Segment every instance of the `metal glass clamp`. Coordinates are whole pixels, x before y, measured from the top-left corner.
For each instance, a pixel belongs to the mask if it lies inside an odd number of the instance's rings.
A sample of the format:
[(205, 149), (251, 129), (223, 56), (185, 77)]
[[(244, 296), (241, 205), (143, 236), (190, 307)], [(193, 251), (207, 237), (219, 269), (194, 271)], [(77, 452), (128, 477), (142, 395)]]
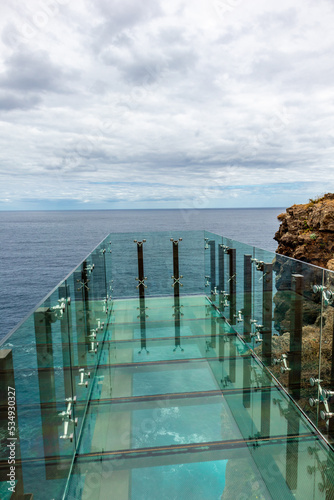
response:
[(230, 247), (226, 245), (222, 244), (220, 244), (220, 246), (223, 250), (224, 253), (228, 254), (228, 253), (230, 249)]
[(79, 369), (80, 377), (80, 383), (79, 381), (78, 386), (85, 386), (87, 389), (88, 385), (88, 381), (87, 380), (85, 381), (84, 379), (86, 375), (89, 379), (90, 377), (90, 372), (85, 372), (85, 369), (81, 368), (83, 369)]
[(97, 330), (93, 329), (92, 328), (91, 333), (90, 335), (87, 335), (87, 339), (94, 340), (95, 340), (97, 336), (96, 331)]
[(85, 288), (88, 292), (90, 289), (88, 286), (88, 283), (91, 281), (87, 279), (86, 281), (82, 281), (78, 279), (77, 281), (76, 279), (77, 283), (81, 284), (81, 287), (79, 287), (78, 286), (77, 291), (79, 291)]
[(64, 411), (58, 414), (58, 416), (61, 416), (64, 423), (64, 431), (63, 435), (60, 436), (60, 439), (68, 440), (73, 441), (73, 432), (72, 434), (68, 434), (69, 426), (69, 422), (72, 422), (76, 427), (78, 423), (78, 417), (73, 420), (71, 419), (72, 413), (72, 406), (76, 401), (76, 396), (72, 397), (74, 398), (66, 398), (67, 406), (66, 411)]
[(334, 300), (334, 292), (326, 287), (327, 286), (319, 285), (313, 285), (312, 288), (313, 293), (322, 293), (322, 296), (324, 301), (326, 305), (331, 304), (333, 304)]
[(183, 285), (180, 281), (181, 278), (182, 280), (183, 276), (184, 275), (180, 275), (179, 278), (175, 278), (174, 276), (170, 276), (172, 277), (170, 278), (174, 280), (172, 285), (170, 286), (174, 287), (177, 283), (178, 284), (182, 287)]
[(320, 384), (322, 381), (322, 380), (315, 378), (311, 377), (309, 381), (309, 382), (311, 386), (312, 387), (313, 387), (318, 384), (319, 386)]
[(251, 338), (255, 338), (255, 342), (258, 343), (262, 343), (263, 341), (263, 340), (260, 336), (261, 333), (264, 327), (265, 326), (261, 325), (255, 323), (254, 325), (255, 327), (255, 332), (251, 332), (250, 335)]
[(243, 313), (242, 310), (240, 310), (237, 312), (238, 313), (234, 315), (234, 319), (235, 317), (238, 323), (243, 322), (243, 318), (242, 317)]
[(97, 320), (97, 327), (96, 331), (100, 330), (103, 331), (103, 329), (105, 324), (106, 323), (102, 322), (101, 321), (98, 317)]
[(56, 319), (60, 319), (62, 318), (66, 308), (66, 305), (70, 305), (71, 301), (70, 297), (66, 298), (57, 299), (59, 304), (50, 308), (51, 310), (54, 314)]
[(236, 277), (236, 273), (234, 273), (228, 280), (228, 282), (231, 282), (233, 279), (235, 282)]
[(334, 418), (334, 413), (329, 411), (329, 399), (334, 395), (334, 391), (323, 389), (320, 384), (321, 384), (322, 380), (316, 378), (310, 377), (310, 383), (311, 387), (318, 386), (319, 399), (311, 398), (309, 399), (309, 403), (311, 407), (318, 405), (321, 403), (323, 403), (325, 409), (320, 411), (320, 415), (321, 419), (326, 421), (326, 425), (329, 426), (329, 419)]
[(221, 306), (224, 308), (229, 306), (230, 297), (228, 293), (224, 291), (222, 291), (221, 294), (222, 295), (221, 300)]
[(291, 368), (288, 367), (287, 362), (287, 358), (288, 358), (287, 354), (282, 354), (280, 359), (275, 358), (273, 361), (273, 364), (276, 365), (280, 364), (282, 365), (280, 369), (281, 373), (283, 374), (287, 372), (287, 371), (291, 371)]
[(264, 262), (265, 261), (261, 261), (255, 258), (253, 258), (252, 257), (251, 262), (255, 264), (256, 269), (261, 271), (263, 270)]
[(137, 244), (139, 247), (143, 245), (144, 242), (145, 244), (146, 240), (146, 239), (141, 240), (143, 241), (134, 240), (134, 243), (138, 243)]
[(92, 354), (96, 354), (97, 353), (97, 349), (99, 344), (100, 343), (96, 342), (96, 345), (94, 341), (91, 342), (90, 343), (90, 347), (88, 351), (88, 352)]
[(145, 289), (146, 287), (147, 289), (147, 285), (145, 285), (145, 280), (147, 280), (147, 277), (144, 277), (143, 280), (140, 280), (137, 276), (136, 278), (135, 278), (137, 282), (138, 280), (138, 286), (137, 284), (136, 288), (139, 288), (140, 285), (143, 285)]
[(95, 264), (90, 265), (86, 266), (86, 268), (84, 268), (84, 272), (85, 271), (90, 274), (92, 273), (95, 267)]

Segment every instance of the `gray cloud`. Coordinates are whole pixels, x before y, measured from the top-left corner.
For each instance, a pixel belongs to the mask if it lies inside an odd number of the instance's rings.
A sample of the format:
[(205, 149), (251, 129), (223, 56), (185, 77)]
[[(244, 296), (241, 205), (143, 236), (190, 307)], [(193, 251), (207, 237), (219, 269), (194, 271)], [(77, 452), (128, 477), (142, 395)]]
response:
[[(22, 206), (23, 200), (72, 200), (75, 205), (107, 207), (108, 203), (133, 206), (195, 206), (200, 199), (201, 206), (221, 206), (230, 203), (246, 205), (261, 204), (260, 192), (265, 203), (284, 205), (289, 195), (294, 203), (312, 194), (312, 180), (326, 178), (326, 189), (334, 189), (333, 159), (334, 131), (332, 123), (334, 96), (332, 88), (334, 35), (331, 29), (334, 19), (334, 9), (325, 1), (313, 2), (282, 0), (278, 4), (257, 0), (233, 6), (222, 16), (214, 0), (186, 3), (176, 0), (163, 4), (152, 0), (136, 1), (79, 0), (75, 3), (54, 0), (55, 9), (47, 12), (38, 0), (32, 0), (20, 11), (19, 4), (4, 0), (4, 14), (0, 22), (1, 48), (0, 104), (2, 131), (0, 138), (1, 199), (6, 200), (6, 207)], [(27, 24), (33, 28), (29, 37), (21, 38)], [(101, 183), (101, 189), (92, 189), (91, 180)]]
[(23, 92), (41, 92), (48, 91), (61, 93), (65, 91), (67, 86), (67, 81), (70, 75), (71, 71), (66, 72), (58, 65), (52, 62), (47, 51), (40, 50), (35, 52), (22, 51), (11, 54), (5, 61), (5, 65), (6, 69), (3, 76), (0, 79), (0, 87), (16, 90)]
[(37, 96), (19, 96), (9, 92), (7, 93), (0, 92), (0, 110), (9, 111), (17, 109), (24, 110), (28, 110), (33, 108), (37, 106), (42, 100)]
[(135, 2), (132, 0), (95, 0), (88, 2), (92, 11), (98, 11), (102, 19), (92, 28), (92, 34), (94, 38), (91, 45), (95, 52), (100, 53), (101, 47), (105, 47), (109, 43), (125, 41), (127, 31), (134, 27), (141, 26), (151, 21), (153, 18), (160, 17), (163, 13), (158, 0), (138, 0)]

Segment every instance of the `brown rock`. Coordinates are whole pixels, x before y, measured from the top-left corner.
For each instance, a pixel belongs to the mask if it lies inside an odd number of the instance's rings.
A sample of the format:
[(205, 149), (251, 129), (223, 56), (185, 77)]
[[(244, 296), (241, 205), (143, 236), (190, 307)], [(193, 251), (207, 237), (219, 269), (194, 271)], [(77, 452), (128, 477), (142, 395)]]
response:
[[(274, 238), (278, 243), (277, 253), (281, 254), (322, 267), (327, 267), (327, 263), (333, 259), (334, 260), (334, 193), (329, 193), (316, 200), (310, 200), (309, 204), (294, 205), (286, 209), (286, 213), (281, 214), (277, 217), (281, 222), (279, 229), (276, 233)], [(333, 261), (331, 269), (334, 270), (334, 263)]]

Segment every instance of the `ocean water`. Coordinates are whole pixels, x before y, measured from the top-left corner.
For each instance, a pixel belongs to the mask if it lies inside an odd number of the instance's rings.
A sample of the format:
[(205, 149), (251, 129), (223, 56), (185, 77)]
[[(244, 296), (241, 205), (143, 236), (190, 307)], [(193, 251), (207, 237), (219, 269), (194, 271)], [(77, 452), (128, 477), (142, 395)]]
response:
[(0, 253), (1, 275), (0, 314), (0, 338), (4, 336), (22, 320), (42, 299), (54, 287), (106, 236), (112, 232), (132, 232), (135, 239), (136, 232), (145, 231), (162, 231), (177, 230), (181, 232), (187, 230), (205, 230), (274, 252), (278, 244), (272, 239), (279, 226), (277, 216), (285, 209), (279, 208), (259, 209), (141, 210), (71, 211), (50, 211), (0, 212)]

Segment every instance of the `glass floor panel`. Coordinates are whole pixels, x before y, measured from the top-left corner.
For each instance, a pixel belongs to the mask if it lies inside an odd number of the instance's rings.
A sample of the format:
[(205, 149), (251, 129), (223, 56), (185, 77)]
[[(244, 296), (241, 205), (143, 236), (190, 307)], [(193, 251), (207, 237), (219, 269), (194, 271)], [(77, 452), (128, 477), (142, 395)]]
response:
[(333, 480), (333, 463), (326, 450), (318, 440), (303, 439), (277, 440), (254, 445), (248, 442), (232, 444), (224, 448), (206, 446), (201, 449), (179, 449), (177, 453), (167, 454), (162, 451), (160, 455), (112, 456), (82, 456), (77, 458), (73, 471), (68, 498), (102, 499), (107, 498), (118, 498), (135, 500), (142, 499), (166, 499), (181, 500), (185, 498), (198, 499), (235, 499), (239, 500), (254, 499), (312, 499), (323, 500), (331, 497), (329, 485)]
[(244, 342), (233, 331), (204, 297), (182, 297), (184, 317), (180, 318), (180, 311), (173, 317), (174, 298), (147, 299), (154, 314), (155, 324), (146, 321), (146, 310), (138, 315), (139, 299), (115, 300), (113, 321), (108, 329), (90, 395), (90, 400), (65, 498), (144, 500), (149, 499), (265, 499), (334, 499), (333, 465), (329, 449), (316, 430)]
[[(199, 230), (186, 234), (111, 234), (64, 279), (0, 345), (0, 500), (128, 500), (185, 499), (226, 500), (267, 499), (334, 500), (334, 415), (333, 306), (333, 274), (329, 271)], [(15, 454), (15, 475), (8, 461)]]

